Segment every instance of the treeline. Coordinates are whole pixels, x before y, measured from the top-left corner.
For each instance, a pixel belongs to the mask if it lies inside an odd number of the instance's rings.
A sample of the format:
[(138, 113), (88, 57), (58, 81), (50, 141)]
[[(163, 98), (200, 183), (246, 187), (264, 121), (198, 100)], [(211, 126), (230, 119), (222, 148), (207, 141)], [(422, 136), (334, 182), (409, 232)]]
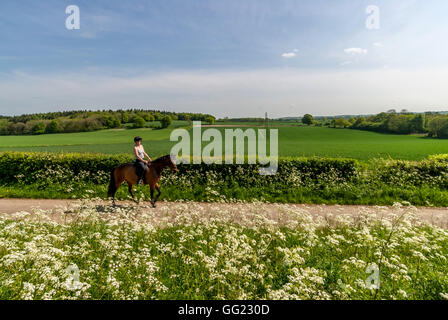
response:
[(430, 137), (439, 138), (448, 138), (448, 115), (434, 112), (429, 112), (417, 114), (407, 113), (395, 113), (391, 112), (385, 113), (384, 112), (377, 115), (366, 118), (357, 118), (351, 123), (350, 128), (365, 130), (388, 133), (405, 134), (417, 133), (426, 134)]
[(404, 134), (426, 134), (430, 137), (439, 138), (448, 138), (448, 115), (436, 112), (417, 113), (412, 113), (404, 111), (398, 113), (393, 110), (386, 111), (378, 114), (365, 117), (352, 117), (350, 118), (342, 117), (330, 119), (324, 118), (317, 120), (308, 114), (304, 115), (300, 121), (304, 124), (309, 125), (326, 126), (334, 128), (346, 128), (371, 131), (383, 133)]
[[(382, 113), (372, 116), (366, 118), (360, 117), (348, 120), (351, 128), (356, 129), (366, 130), (387, 133), (405, 134), (418, 133), (426, 133), (427, 122), (426, 122), (428, 117), (424, 114), (408, 114), (410, 113), (403, 114), (382, 112)], [(333, 121), (337, 124), (336, 120)]]
[[(226, 117), (218, 120), (220, 121), (218, 122), (264, 122), (265, 120), (265, 118), (248, 117), (246, 118), (230, 118)], [(271, 119), (266, 119), (269, 120)]]
[(109, 110), (93, 111), (85, 110), (44, 113), (28, 114), (8, 117), (6, 116), (0, 116), (0, 135), (20, 135), (33, 134), (83, 132), (111, 128), (129, 127), (140, 128), (145, 126), (148, 122), (159, 121), (162, 128), (167, 127), (171, 124), (173, 120), (194, 121), (200, 121), (213, 123), (215, 119), (212, 115), (196, 113), (179, 113), (155, 110), (136, 109), (121, 110)]

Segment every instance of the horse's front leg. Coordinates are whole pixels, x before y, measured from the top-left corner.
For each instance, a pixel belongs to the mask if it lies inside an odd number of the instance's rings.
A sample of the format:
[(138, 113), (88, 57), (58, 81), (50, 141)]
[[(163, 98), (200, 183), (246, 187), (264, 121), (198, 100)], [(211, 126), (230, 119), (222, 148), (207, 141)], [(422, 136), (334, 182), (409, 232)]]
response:
[(158, 192), (158, 195), (157, 193), (156, 197), (154, 201), (154, 205), (155, 203), (156, 202), (157, 202), (161, 194), (161, 192), (160, 188), (158, 184), (156, 184), (155, 187)]
[(155, 207), (154, 192), (154, 186), (152, 185), (150, 185), (150, 191), (151, 203), (153, 207)]

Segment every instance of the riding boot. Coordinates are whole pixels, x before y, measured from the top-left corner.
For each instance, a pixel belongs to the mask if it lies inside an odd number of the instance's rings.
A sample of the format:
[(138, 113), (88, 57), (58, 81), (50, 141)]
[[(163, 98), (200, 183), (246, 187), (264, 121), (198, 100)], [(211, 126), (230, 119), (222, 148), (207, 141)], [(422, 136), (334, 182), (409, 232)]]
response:
[(140, 176), (138, 182), (138, 184), (145, 184), (145, 174), (146, 170), (144, 170), (142, 174)]

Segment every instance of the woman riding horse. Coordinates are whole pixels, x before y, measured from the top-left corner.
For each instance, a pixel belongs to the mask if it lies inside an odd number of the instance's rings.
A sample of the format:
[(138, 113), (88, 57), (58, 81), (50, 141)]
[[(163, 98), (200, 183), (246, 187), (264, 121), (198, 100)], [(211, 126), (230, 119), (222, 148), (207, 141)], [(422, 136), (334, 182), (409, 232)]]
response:
[[(144, 175), (144, 184), (149, 184), (150, 188), (151, 203), (153, 208), (161, 193), (159, 183), (162, 171), (167, 167), (171, 169), (172, 171), (177, 172), (178, 170), (173, 157), (168, 154), (149, 163)], [(134, 163), (127, 163), (118, 166), (112, 170), (108, 191), (108, 196), (112, 198), (113, 204), (115, 204), (115, 194), (120, 185), (125, 181), (127, 182), (129, 192), (134, 200), (133, 185), (138, 183), (139, 177), (136, 172)], [(154, 199), (154, 192), (155, 189), (159, 192)]]
[[(146, 153), (142, 144), (142, 138), (138, 136), (134, 138), (134, 144), (135, 142), (134, 149), (135, 161), (134, 161), (136, 168), (136, 172), (139, 178), (138, 183), (139, 184), (143, 183), (144, 174), (147, 168), (148, 163), (152, 160), (151, 159), (147, 153)], [(147, 159), (148, 157), (148, 161), (144, 159), (146, 155)]]

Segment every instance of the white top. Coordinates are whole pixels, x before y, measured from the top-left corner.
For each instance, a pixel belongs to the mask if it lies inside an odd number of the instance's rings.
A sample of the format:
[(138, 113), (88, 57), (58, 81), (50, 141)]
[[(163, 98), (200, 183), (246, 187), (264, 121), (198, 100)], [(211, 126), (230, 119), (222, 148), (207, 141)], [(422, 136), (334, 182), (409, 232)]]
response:
[[(137, 152), (140, 158), (144, 159), (144, 150), (143, 146), (139, 146), (141, 147), (137, 147)], [(135, 158), (138, 159), (137, 155), (135, 155)]]

